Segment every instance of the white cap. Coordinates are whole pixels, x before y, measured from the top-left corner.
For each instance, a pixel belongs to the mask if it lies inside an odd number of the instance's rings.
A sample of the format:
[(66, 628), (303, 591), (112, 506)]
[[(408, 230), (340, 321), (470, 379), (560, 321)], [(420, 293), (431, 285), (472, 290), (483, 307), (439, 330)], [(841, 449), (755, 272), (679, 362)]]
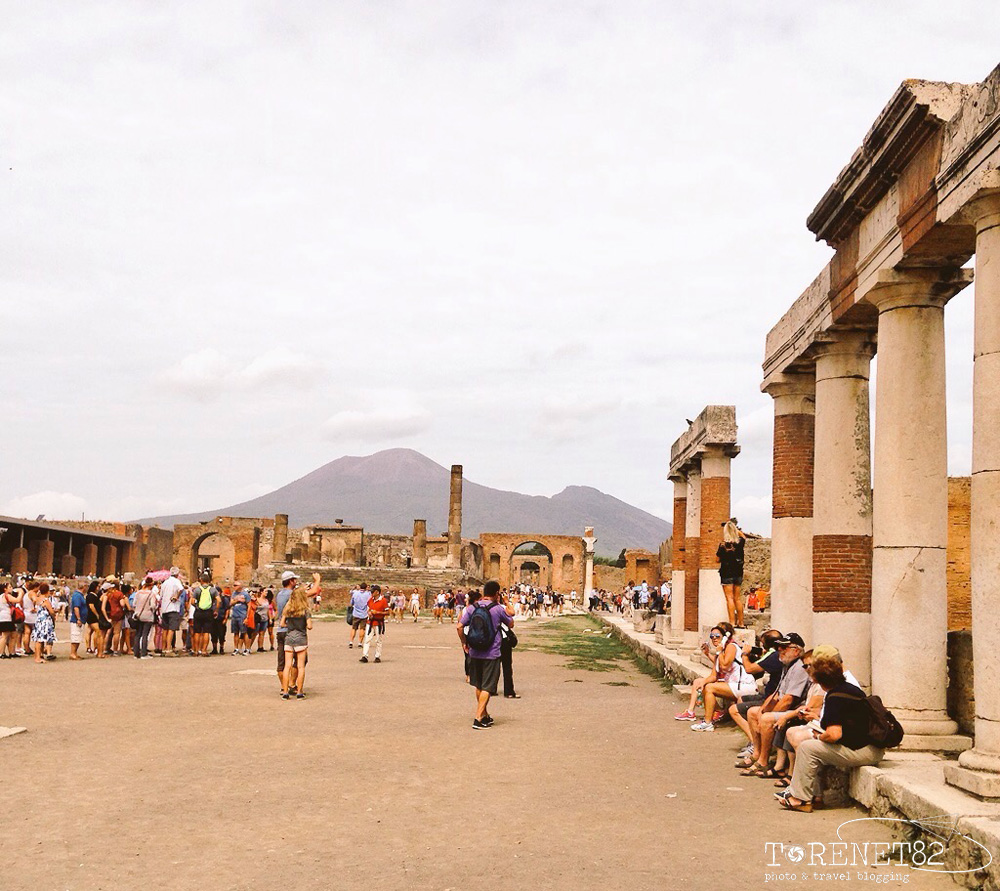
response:
[(297, 579), (300, 577), (291, 570), (287, 570), (282, 573), (281, 579), (282, 583), (292, 579)]
[(179, 576), (181, 570), (176, 566), (172, 566), (170, 569), (170, 576)]

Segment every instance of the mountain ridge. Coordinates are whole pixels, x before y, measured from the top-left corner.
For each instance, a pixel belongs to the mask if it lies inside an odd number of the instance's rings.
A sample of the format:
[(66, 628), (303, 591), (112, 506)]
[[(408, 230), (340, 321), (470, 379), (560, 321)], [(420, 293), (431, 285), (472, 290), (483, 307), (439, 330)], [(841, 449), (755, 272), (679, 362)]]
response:
[[(341, 456), (266, 494), (216, 510), (140, 519), (140, 523), (165, 526), (206, 521), (218, 516), (268, 516), (287, 512), (292, 528), (331, 522), (338, 518), (374, 533), (411, 534), (414, 517), (426, 519), (431, 537), (446, 532), (450, 471), (414, 449), (396, 448), (364, 456)], [(484, 532), (514, 532), (582, 535), (585, 526), (595, 526), (598, 554), (616, 557), (622, 547), (637, 547), (655, 550), (673, 531), (670, 523), (590, 486), (569, 485), (553, 496), (531, 495), (487, 487), (465, 478), (463, 482), (463, 537), (473, 538)]]

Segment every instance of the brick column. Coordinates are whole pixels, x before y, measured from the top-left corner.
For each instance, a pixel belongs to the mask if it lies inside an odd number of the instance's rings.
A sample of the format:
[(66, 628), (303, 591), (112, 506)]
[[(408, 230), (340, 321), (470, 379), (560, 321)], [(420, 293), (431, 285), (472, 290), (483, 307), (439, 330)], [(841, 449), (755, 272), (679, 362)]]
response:
[(709, 447), (701, 457), (702, 482), (701, 487), (699, 574), (699, 631), (720, 621), (725, 621), (728, 614), (720, 577), (717, 551), (723, 537), (723, 525), (731, 517), (730, 502), (730, 472), (731, 458), (719, 447)]
[(994, 189), (978, 196), (969, 209), (977, 228), (976, 257), (973, 410), (973, 448), (971, 494), (971, 568), (973, 645), (976, 656), (974, 685), (976, 711), (974, 748), (960, 755), (958, 764), (945, 764), (947, 782), (984, 797), (1000, 797), (1000, 626), (997, 622), (996, 606), (1000, 601), (1000, 535), (1000, 342), (1000, 181)]
[(878, 308), (878, 368), (875, 421), (872, 604), (872, 688), (899, 719), (907, 733), (906, 747), (931, 750), (968, 748), (969, 739), (955, 736), (957, 725), (947, 715), (947, 545), (948, 501), (944, 307), (947, 300), (971, 282), (972, 270), (882, 270), (875, 288), (864, 296)]
[[(870, 685), (870, 636), (872, 533), (870, 445), (869, 366), (874, 350), (869, 334), (849, 332), (836, 342), (823, 344), (817, 348), (816, 369), (814, 499), (812, 555), (813, 613), (813, 644), (829, 643), (839, 647), (846, 665), (864, 686)], [(799, 629), (780, 628), (785, 633)]]
[(686, 479), (687, 483), (685, 535), (684, 590), (684, 649), (694, 649), (699, 643), (699, 575), (700, 571), (701, 489), (701, 465), (693, 465), (687, 469)]
[(677, 647), (683, 640), (684, 635), (685, 605), (686, 516), (687, 508), (687, 481), (685, 477), (676, 476), (672, 478), (674, 490), (673, 509), (671, 595), (671, 627), (668, 643), (671, 647)]
[(47, 539), (39, 542), (38, 552), (37, 571), (42, 574), (51, 574), (54, 567), (54, 541)]
[(461, 567), (462, 494), (463, 472), (463, 465), (453, 465), (451, 471), (447, 555), (447, 568), (457, 569)]
[(276, 514), (274, 518), (274, 526), (272, 550), (272, 562), (286, 562), (288, 549), (288, 536), (289, 516), (286, 514)]
[(411, 565), (416, 568), (427, 567), (427, 528), (425, 519), (414, 519), (413, 535), (412, 556)]
[(76, 576), (77, 566), (77, 558), (71, 554), (66, 554), (62, 556), (60, 563), (60, 574), (68, 579)]
[(28, 549), (24, 547), (19, 547), (12, 550), (11, 557), (11, 575), (23, 574), (28, 572)]
[(85, 576), (91, 576), (95, 575), (97, 571), (98, 551), (97, 545), (93, 543), (88, 543), (83, 547), (81, 574)]
[(100, 574), (104, 576), (116, 574), (118, 550), (115, 545), (107, 544), (101, 549)]
[(763, 387), (774, 401), (773, 459), (772, 481), (771, 625), (780, 630), (796, 630), (809, 643), (812, 639), (812, 558), (815, 416), (815, 372), (805, 374), (783, 374)]

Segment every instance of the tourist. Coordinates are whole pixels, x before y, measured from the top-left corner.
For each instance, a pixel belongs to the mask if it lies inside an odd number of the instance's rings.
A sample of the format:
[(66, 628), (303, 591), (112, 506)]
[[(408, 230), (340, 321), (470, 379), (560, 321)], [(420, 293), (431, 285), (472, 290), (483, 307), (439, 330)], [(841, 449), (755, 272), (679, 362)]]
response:
[[(306, 670), (308, 646), (308, 632), (312, 627), (312, 623), (308, 597), (305, 589), (293, 587), (289, 600), (282, 613), (278, 629), (285, 628), (283, 647), (286, 662), (282, 676), (281, 699), (289, 699), (289, 688), (292, 666), (296, 666), (296, 699), (305, 699), (304, 685)], [(297, 576), (290, 580), (293, 584)]]
[(20, 609), (20, 595), (15, 594), (11, 583), (7, 582), (0, 586), (0, 658), (5, 659), (17, 657), (14, 636), (16, 629), (16, 623), (13, 617), (14, 607)]
[(160, 591), (160, 620), (163, 630), (163, 655), (179, 655), (176, 644), (176, 636), (181, 626), (182, 595), (184, 587), (179, 577), (181, 572), (178, 567), (174, 566), (170, 568), (170, 577), (163, 582)]
[(489, 697), (496, 694), (500, 675), (500, 631), (501, 625), (513, 626), (513, 610), (505, 596), (500, 603), (500, 584), (494, 580), (488, 580), (484, 586), (483, 597), (469, 604), (461, 617), (457, 632), (465, 653), (469, 656), (468, 665), (469, 684), (475, 688), (476, 705), (473, 729), (489, 729), (495, 722), (488, 712)]
[(34, 601), (35, 617), (31, 633), (31, 640), (34, 650), (34, 661), (38, 663), (55, 660), (55, 656), (49, 651), (56, 640), (55, 629), (55, 616), (58, 608), (51, 600), (49, 596), (49, 587), (48, 583), (42, 583), (37, 590), (37, 595)]
[(820, 717), (825, 693), (820, 686), (811, 678), (813, 650), (808, 650), (803, 653), (801, 662), (812, 682), (801, 704), (793, 710), (775, 716), (776, 730), (773, 745), (777, 754), (773, 771), (778, 778), (774, 785), (779, 788), (786, 788), (790, 783), (790, 776), (794, 765), (795, 751), (802, 740), (809, 737), (808, 725)]
[(229, 587), (217, 588), (217, 593), (211, 627), (212, 654), (224, 654), (227, 628), (227, 621), (229, 616), (231, 603), (231, 593)]
[(406, 601), (405, 596), (401, 593), (396, 593), (392, 599), (392, 614), (394, 623), (398, 624), (402, 623), (403, 615)]
[(784, 666), (779, 683), (774, 693), (758, 706), (751, 707), (746, 715), (751, 734), (753, 761), (740, 775), (767, 778), (776, 776), (770, 767), (770, 754), (776, 727), (777, 715), (790, 711), (799, 705), (808, 690), (811, 681), (801, 662), (805, 644), (799, 634), (792, 632), (775, 642), (779, 657)]
[(20, 640), (20, 652), (28, 656), (32, 651), (31, 635), (36, 619), (36, 610), (35, 601), (38, 594), (39, 582), (32, 579), (26, 585), (22, 596), (21, 605), (23, 613), (23, 623)]
[(739, 628), (744, 628), (744, 611), (740, 588), (743, 580), (745, 543), (745, 536), (738, 526), (734, 517), (723, 524), (723, 540), (718, 547), (716, 557), (720, 565), (719, 573), (726, 600), (729, 622)]
[(200, 583), (191, 585), (191, 623), (192, 633), (191, 650), (194, 656), (207, 656), (209, 643), (217, 605), (217, 598), (216, 591), (211, 582), (211, 573), (205, 570), (200, 577)]
[[(283, 685), (281, 692), (297, 693), (297, 669), (294, 658), (290, 658), (289, 671), (289, 683), (285, 686), (284, 681), (286, 662), (285, 641), (287, 630), (282, 623), (284, 610), (290, 601), (296, 582), (299, 578), (293, 571), (285, 570), (281, 577), (281, 587), (274, 598), (276, 636), (277, 640), (277, 672), (279, 683)], [(312, 575), (313, 583), (306, 592), (306, 598), (321, 592), (321, 575), (315, 571)], [(308, 657), (305, 653), (302, 658), (303, 664), (308, 661)]]
[(263, 644), (266, 637), (271, 617), (270, 613), (271, 603), (267, 598), (267, 592), (259, 590), (257, 594), (255, 617), (255, 623), (257, 642), (257, 653), (265, 652)]
[(366, 583), (361, 583), (360, 587), (352, 592), (349, 608), (352, 616), (349, 648), (353, 648), (356, 635), (360, 647), (363, 643), (368, 614), (368, 606), (371, 596)]
[(437, 594), (434, 605), (433, 612), (433, 618), (437, 620), (440, 625), (443, 621), (443, 615), (447, 599), (446, 592), (442, 591)]
[(247, 619), (252, 610), (252, 595), (246, 590), (241, 582), (236, 582), (234, 588), (230, 606), (230, 627), (233, 638), (233, 655), (250, 655), (250, 640), (252, 636), (252, 630), (247, 625)]
[(86, 653), (94, 655), (100, 655), (104, 652), (101, 643), (103, 636), (103, 630), (101, 626), (103, 615), (101, 611), (99, 588), (101, 582), (94, 580), (89, 583), (85, 599), (87, 603), (87, 644)]
[(819, 775), (821, 766), (825, 764), (842, 769), (878, 764), (884, 756), (885, 750), (872, 744), (869, 738), (870, 709), (864, 692), (846, 679), (839, 653), (835, 656), (825, 649), (818, 654), (813, 652), (812, 676), (826, 693), (819, 730), (811, 727), (809, 737), (799, 744), (794, 768), (788, 793), (780, 799), (780, 804), (788, 810), (811, 812), (815, 801), (820, 796)]
[(363, 652), (359, 661), (367, 664), (370, 646), (373, 640), (375, 644), (374, 663), (381, 663), (381, 657), (383, 638), (385, 634), (385, 615), (388, 608), (388, 602), (379, 585), (373, 585), (371, 589), (371, 597), (368, 603), (368, 613), (363, 644)]
[(147, 576), (136, 596), (132, 616), (135, 627), (133, 637), (133, 654), (136, 659), (146, 659), (150, 658), (148, 650), (148, 636), (153, 623), (155, 600), (154, 581), (151, 577)]
[(500, 656), (503, 681), (503, 689), (504, 697), (508, 699), (520, 699), (520, 695), (516, 693), (513, 680), (512, 662), (513, 650), (518, 641), (512, 624), (509, 628), (505, 625), (501, 625), (501, 641)]
[[(274, 592), (270, 587), (265, 594), (265, 599), (268, 604), (268, 621), (267, 626), (269, 646), (269, 651), (274, 651), (275, 647), (275, 620), (277, 611), (274, 602)], [(314, 610), (318, 612), (321, 601), (321, 594), (313, 596)]]
[(464, 611), (467, 604), (467, 596), (465, 591), (461, 588), (456, 591), (454, 596), (452, 614), (457, 625), (457, 623), (459, 618)]
[(75, 589), (71, 592), (68, 610), (68, 618), (70, 625), (70, 660), (77, 661), (81, 659), (78, 653), (79, 647), (84, 640), (87, 631), (88, 621), (88, 610), (86, 598), (82, 591)]
[(412, 615), (414, 624), (418, 621), (420, 608), (420, 598), (417, 591), (413, 591), (411, 595), (409, 608)]
[(728, 712), (733, 721), (744, 733), (748, 741), (744, 749), (739, 753), (737, 766), (746, 768), (752, 765), (752, 745), (750, 729), (747, 720), (747, 714), (750, 708), (759, 705), (776, 690), (784, 667), (774, 643), (783, 636), (775, 629), (766, 629), (758, 639), (758, 651), (752, 659), (750, 652), (744, 652), (742, 658), (744, 669), (756, 679), (766, 675), (763, 691), (758, 692), (756, 688), (748, 694), (741, 695), (729, 708)]
[[(742, 661), (742, 651), (735, 639), (735, 632), (731, 623), (723, 622), (710, 629), (709, 637), (710, 645), (702, 649), (709, 656), (711, 648), (715, 650), (714, 670), (703, 681), (700, 686), (705, 708), (703, 721), (692, 725), (692, 730), (702, 732), (713, 732), (716, 724), (723, 716), (723, 712), (716, 709), (717, 699), (725, 702), (750, 693), (757, 688), (752, 676), (745, 671)], [(693, 714), (696, 692), (692, 690), (692, 701), (689, 705), (688, 713)]]

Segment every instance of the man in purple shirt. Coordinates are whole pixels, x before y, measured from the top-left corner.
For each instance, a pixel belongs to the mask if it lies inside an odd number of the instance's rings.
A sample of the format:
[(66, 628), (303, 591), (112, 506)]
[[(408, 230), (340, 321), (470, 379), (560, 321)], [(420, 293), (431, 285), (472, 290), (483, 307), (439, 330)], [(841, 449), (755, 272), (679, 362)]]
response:
[[(496, 580), (490, 580), (485, 583), (482, 598), (472, 601), (462, 613), (457, 632), (465, 652), (469, 657), (469, 683), (475, 688), (476, 700), (476, 709), (473, 725), (473, 729), (487, 729), (494, 723), (487, 710), (490, 696), (496, 694), (500, 675), (501, 625), (513, 626), (513, 609), (504, 595), (501, 602), (500, 585)], [(488, 610), (493, 641), (485, 648), (472, 648), (466, 640), (466, 631), (478, 609)], [(481, 612), (474, 624), (481, 625), (483, 616)]]

